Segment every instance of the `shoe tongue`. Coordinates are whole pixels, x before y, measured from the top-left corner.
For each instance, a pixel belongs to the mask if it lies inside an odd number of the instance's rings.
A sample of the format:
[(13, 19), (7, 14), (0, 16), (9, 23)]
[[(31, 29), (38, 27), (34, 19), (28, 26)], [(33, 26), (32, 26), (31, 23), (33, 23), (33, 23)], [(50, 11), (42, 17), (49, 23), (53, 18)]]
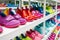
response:
[(18, 11), (21, 9), (17, 8)]
[(21, 33), (22, 38), (26, 38), (26, 36), (22, 34)]
[(17, 36), (16, 36), (16, 40), (22, 40)]
[(14, 14), (11, 10), (10, 13), (11, 15), (15, 15)]
[(12, 10), (13, 13), (16, 14), (15, 10)]
[(14, 15), (14, 13), (10, 7), (9, 12), (9, 14)]
[(28, 10), (28, 8), (29, 7), (25, 6), (25, 9)]

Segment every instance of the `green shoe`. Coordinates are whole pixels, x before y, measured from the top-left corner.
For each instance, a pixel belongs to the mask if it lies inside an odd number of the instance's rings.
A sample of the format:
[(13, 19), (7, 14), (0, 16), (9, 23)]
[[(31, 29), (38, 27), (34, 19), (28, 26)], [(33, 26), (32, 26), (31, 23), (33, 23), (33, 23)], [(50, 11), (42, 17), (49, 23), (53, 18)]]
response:
[(30, 37), (26, 36), (25, 40), (32, 40)]
[(21, 36), (19, 38), (23, 40), (25, 40), (26, 36), (25, 37), (22, 33)]
[(16, 40), (22, 40), (17, 36), (13, 39)]

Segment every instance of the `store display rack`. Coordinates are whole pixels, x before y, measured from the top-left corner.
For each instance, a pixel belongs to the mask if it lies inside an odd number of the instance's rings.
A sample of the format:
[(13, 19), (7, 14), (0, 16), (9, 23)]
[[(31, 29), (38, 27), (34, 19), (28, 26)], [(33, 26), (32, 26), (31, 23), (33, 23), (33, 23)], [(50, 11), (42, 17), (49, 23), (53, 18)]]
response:
[[(12, 39), (16, 36), (20, 35), (21, 33), (25, 33), (27, 30), (32, 29), (37, 25), (43, 22), (44, 22), (49, 19), (57, 15), (59, 12), (56, 12), (52, 14), (47, 15), (49, 16), (44, 16), (43, 18), (36, 20), (35, 20), (32, 22), (28, 22), (24, 25), (21, 25), (17, 28), (12, 29), (3, 27), (4, 30), (2, 34), (0, 34), (0, 40), (8, 40)], [(54, 27), (52, 27), (47, 35), (46, 34), (42, 40), (44, 40), (48, 38), (48, 37), (56, 27), (58, 24), (58, 22), (55, 26), (54, 24)], [(18, 7), (0, 7), (0, 9), (12, 8), (15, 9)], [(41, 0), (37, 0), (39, 1)], [(17, 0), (15, 0), (15, 1), (16, 1)], [(46, 5), (45, 4), (45, 6), (46, 6)], [(44, 11), (45, 11), (45, 10), (44, 9)]]
[[(10, 29), (3, 27), (4, 30), (2, 34), (0, 34), (0, 39), (3, 40), (5, 39), (8, 40), (13, 38), (21, 33), (23, 33), (30, 29), (34, 28), (35, 26), (51, 18), (58, 14), (57, 12), (57, 14), (55, 13), (53, 14), (51, 14), (47, 16), (40, 19), (36, 20), (32, 22), (29, 22), (22, 26), (22, 25), (17, 28), (13, 29)], [(44, 37), (47, 37), (51, 32), (57, 25), (57, 23), (52, 29), (52, 30), (50, 30), (51, 31), (47, 34), (48, 35)], [(24, 31), (23, 32), (23, 30), (24, 30)]]

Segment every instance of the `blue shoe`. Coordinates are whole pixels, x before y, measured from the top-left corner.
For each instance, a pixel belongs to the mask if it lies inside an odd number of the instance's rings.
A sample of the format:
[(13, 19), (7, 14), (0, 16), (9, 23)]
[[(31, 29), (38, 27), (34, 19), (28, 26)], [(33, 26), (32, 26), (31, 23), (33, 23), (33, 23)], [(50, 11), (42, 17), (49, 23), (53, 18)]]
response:
[(7, 7), (19, 7), (17, 5), (9, 3), (8, 5), (7, 3)]

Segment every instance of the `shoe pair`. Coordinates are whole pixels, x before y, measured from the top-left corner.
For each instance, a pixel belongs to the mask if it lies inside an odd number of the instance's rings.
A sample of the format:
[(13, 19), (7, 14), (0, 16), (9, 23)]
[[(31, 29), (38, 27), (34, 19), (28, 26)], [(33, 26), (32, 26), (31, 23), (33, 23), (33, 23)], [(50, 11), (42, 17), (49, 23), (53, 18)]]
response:
[[(13, 16), (12, 15), (7, 15), (7, 16), (3, 13), (0, 11), (0, 18), (1, 20), (0, 20), (0, 24), (8, 28), (15, 28), (18, 27), (20, 24), (25, 24), (26, 21), (25, 19), (24, 21), (22, 19), (20, 19), (20, 16), (16, 15)], [(9, 13), (14, 13), (10, 11)], [(22, 20), (21, 22), (20, 20)], [(23, 21), (23, 23), (22, 22)], [(19, 19), (19, 20), (18, 20)], [(25, 22), (24, 22), (25, 21)]]
[(28, 36), (33, 40), (40, 40), (44, 37), (38, 32), (33, 30), (29, 30), (31, 31), (27, 31), (26, 34)]
[(10, 8), (9, 10), (9, 14), (13, 16), (15, 19), (19, 20), (21, 25), (27, 24), (25, 23), (27, 22), (26, 19), (22, 18), (20, 15), (15, 12), (16, 11)]
[(43, 17), (43, 14), (38, 11), (39, 10), (34, 10), (34, 8), (30, 6), (30, 12), (33, 13), (31, 14), (35, 16), (35, 18), (38, 18), (36, 19)]
[(43, 34), (43, 30), (42, 32), (43, 28), (43, 23), (42, 23), (38, 25), (33, 29), (35, 30), (41, 34)]
[(55, 33), (51, 33), (51, 34), (48, 38), (47, 40), (54, 40), (56, 35)]
[(50, 19), (50, 21), (46, 21), (46, 26), (47, 28), (55, 26), (54, 25), (51, 21)]
[(52, 14), (56, 11), (54, 10), (52, 10), (54, 9), (50, 6), (47, 6), (46, 9), (46, 11), (50, 13), (51, 14)]
[(33, 17), (28, 15), (25, 9), (24, 10), (22, 6), (22, 10), (18, 8), (17, 7), (16, 13), (20, 15), (21, 15), (21, 17), (25, 19), (29, 22), (33, 21)]
[(26, 36), (22, 34), (18, 37), (17, 35), (14, 39), (15, 40), (33, 40), (27, 36)]
[(31, 38), (22, 34), (21, 33), (20, 39), (25, 40), (33, 40)]
[(44, 30), (42, 28), (44, 27), (42, 26), (37, 26), (33, 29), (35, 30), (41, 34), (43, 34), (42, 30)]

